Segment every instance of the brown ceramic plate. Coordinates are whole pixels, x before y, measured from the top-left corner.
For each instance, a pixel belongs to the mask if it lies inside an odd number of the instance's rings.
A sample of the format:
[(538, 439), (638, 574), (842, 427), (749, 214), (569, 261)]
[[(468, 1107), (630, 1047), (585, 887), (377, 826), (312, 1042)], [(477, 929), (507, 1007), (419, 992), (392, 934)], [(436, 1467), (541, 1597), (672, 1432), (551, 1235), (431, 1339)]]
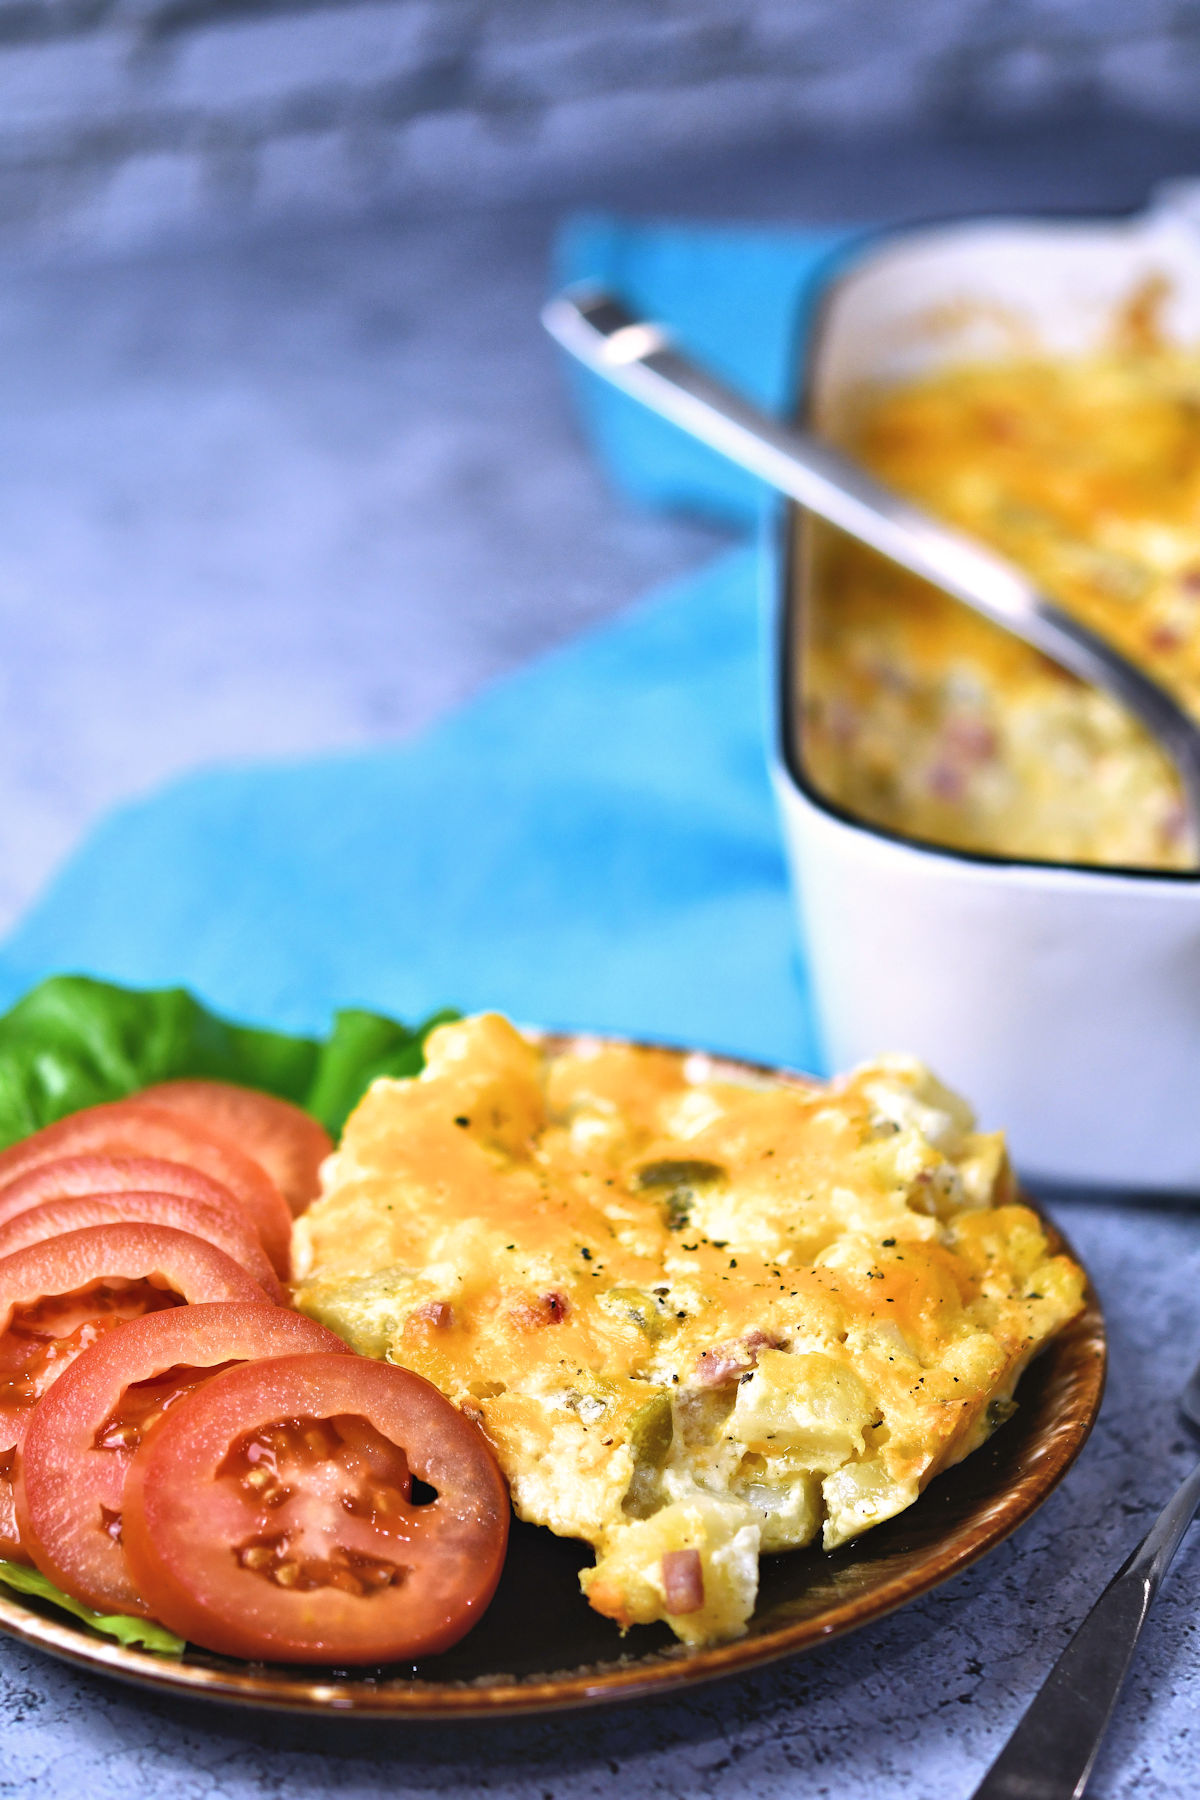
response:
[[(58, 1611), (0, 1588), (0, 1628), (52, 1655), (148, 1688), (277, 1710), (417, 1719), (502, 1717), (647, 1696), (757, 1667), (870, 1623), (954, 1575), (996, 1546), (1032, 1515), (1066, 1473), (1090, 1432), (1100, 1405), (1105, 1369), (1104, 1319), (1090, 1290), (1086, 1309), (1032, 1366), (1019, 1384), (1017, 1412), (984, 1446), (935, 1480), (913, 1507), (830, 1555), (813, 1548), (763, 1559), (758, 1604), (747, 1635), (735, 1642), (687, 1654), (664, 1626), (634, 1628), (625, 1636), (585, 1604), (575, 1579), (591, 1552), (539, 1528), (515, 1522), (506, 1567), (494, 1602), (479, 1626), (454, 1650), (424, 1663), (358, 1671), (251, 1664), (190, 1650), (179, 1660), (125, 1648), (65, 1619)], [(698, 1072), (755, 1081), (790, 1077), (752, 1064), (705, 1058)]]

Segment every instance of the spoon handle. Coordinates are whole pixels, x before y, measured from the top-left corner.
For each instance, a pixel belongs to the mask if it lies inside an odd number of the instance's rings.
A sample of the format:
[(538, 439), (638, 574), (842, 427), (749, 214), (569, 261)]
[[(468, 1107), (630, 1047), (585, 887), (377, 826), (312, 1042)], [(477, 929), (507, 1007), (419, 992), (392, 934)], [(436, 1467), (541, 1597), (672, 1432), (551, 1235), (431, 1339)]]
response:
[(1002, 1751), (972, 1796), (972, 1800), (1079, 1800), (1085, 1789), (1151, 1605), (1184, 1534), (1200, 1506), (1200, 1464), (1180, 1486), (1141, 1543), (1111, 1581), (1067, 1645)]
[(1020, 570), (983, 545), (907, 502), (830, 444), (779, 421), (709, 375), (674, 348), (661, 327), (632, 316), (615, 298), (600, 290), (570, 290), (549, 301), (541, 316), (547, 331), (573, 356), (647, 407), (832, 524), (945, 591), (1029, 643), (1086, 682), (1115, 696), (1158, 742), (1179, 772), (1195, 846), (1200, 847), (1200, 730), (1171, 694), (1102, 638), (1044, 596)]

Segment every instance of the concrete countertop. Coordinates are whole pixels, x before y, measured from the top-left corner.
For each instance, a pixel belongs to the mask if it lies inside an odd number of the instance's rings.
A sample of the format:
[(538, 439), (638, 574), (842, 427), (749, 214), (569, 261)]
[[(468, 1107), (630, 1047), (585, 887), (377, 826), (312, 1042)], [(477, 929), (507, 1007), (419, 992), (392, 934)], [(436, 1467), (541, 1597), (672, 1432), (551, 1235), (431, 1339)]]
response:
[[(113, 802), (210, 757), (315, 749), (411, 732), (497, 675), (709, 556), (724, 539), (709, 525), (635, 514), (603, 488), (571, 426), (555, 365), (534, 321), (556, 207), (404, 220), (170, 249), (106, 265), (6, 263), (0, 290), (0, 630), (0, 925), (11, 920), (90, 821)], [(1091, 1200), (1059, 1209), (1110, 1314), (1114, 1371), (1101, 1425), (1076, 1469), (1031, 1525), (979, 1566), (896, 1616), (794, 1663), (698, 1692), (693, 1699), (499, 1728), (385, 1728), (264, 1718), (139, 1696), (0, 1642), (1, 1795), (85, 1793), (93, 1800), (125, 1800), (132, 1788), (175, 1796), (490, 1795), (509, 1800), (581, 1800), (590, 1795), (922, 1798), (967, 1796), (1064, 1640), (1195, 1454), (1175, 1416), (1174, 1397), (1199, 1349), (1200, 1216), (1181, 1208), (1120, 1209)], [(1126, 206), (1179, 163), (1179, 144), (1144, 136), (1123, 142), (791, 152), (663, 173), (609, 199), (647, 209), (802, 219), (891, 218), (975, 208)], [(1200, 1738), (1200, 1638), (1195, 1627), (1196, 1542), (1186, 1547), (1150, 1628), (1094, 1786), (1104, 1796), (1193, 1796)]]

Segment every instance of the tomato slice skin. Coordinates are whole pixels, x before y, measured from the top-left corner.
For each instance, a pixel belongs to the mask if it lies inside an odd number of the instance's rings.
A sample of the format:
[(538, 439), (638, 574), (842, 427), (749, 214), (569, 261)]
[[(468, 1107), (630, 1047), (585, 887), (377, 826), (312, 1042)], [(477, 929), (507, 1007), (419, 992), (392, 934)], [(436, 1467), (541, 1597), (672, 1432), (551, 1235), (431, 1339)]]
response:
[[(21, 1556), (11, 1484), (32, 1405), (93, 1337), (153, 1308), (174, 1304), (173, 1295), (188, 1301), (233, 1300), (271, 1305), (260, 1286), (231, 1258), (194, 1236), (168, 1227), (128, 1224), (96, 1225), (29, 1246), (0, 1260), (0, 1555)], [(48, 1333), (16, 1325), (15, 1315), (29, 1318), (59, 1295), (66, 1300)]]
[(110, 1279), (148, 1279), (174, 1291), (185, 1302), (216, 1300), (264, 1301), (263, 1291), (233, 1259), (193, 1235), (172, 1228), (126, 1223), (92, 1226), (39, 1242), (0, 1260), (0, 1335), (8, 1329), (14, 1309), (48, 1295), (73, 1293), (90, 1283)]
[(277, 1305), (285, 1304), (286, 1296), (258, 1238), (239, 1209), (218, 1210), (184, 1196), (168, 1193), (127, 1191), (110, 1194), (99, 1193), (52, 1201), (27, 1209), (0, 1226), (0, 1259), (38, 1242), (91, 1226), (124, 1223), (165, 1226), (199, 1237), (236, 1261)]
[(166, 1107), (155, 1107), (135, 1097), (85, 1109), (56, 1122), (0, 1153), (0, 1196), (7, 1185), (49, 1161), (87, 1153), (158, 1158), (191, 1166), (224, 1186), (247, 1210), (276, 1272), (285, 1280), (289, 1271), (291, 1215), (278, 1189), (262, 1167), (236, 1145)]
[(166, 1411), (187, 1388), (187, 1377), (203, 1378), (223, 1364), (312, 1351), (353, 1355), (334, 1333), (301, 1314), (257, 1303), (209, 1302), (148, 1314), (99, 1339), (70, 1364), (33, 1409), (18, 1460), (15, 1498), (21, 1543), (39, 1569), (66, 1591), (100, 1611), (146, 1615), (148, 1608), (132, 1582), (119, 1539), (125, 1481), (137, 1445), (156, 1427), (146, 1415), (146, 1392), (135, 1384), (155, 1383), (148, 1400)]
[(252, 1218), (230, 1190), (192, 1166), (159, 1158), (88, 1153), (60, 1157), (38, 1165), (0, 1189), (0, 1227), (24, 1211), (50, 1202), (99, 1194), (112, 1195), (123, 1192), (169, 1193), (196, 1201), (254, 1230)]
[[(479, 1619), (495, 1591), (506, 1549), (510, 1511), (506, 1486), (484, 1436), (430, 1384), (408, 1370), (360, 1357), (318, 1353), (240, 1365), (218, 1374), (170, 1410), (132, 1459), (124, 1493), (123, 1540), (130, 1573), (153, 1616), (191, 1641), (224, 1654), (287, 1662), (373, 1664), (434, 1654), (451, 1646)], [(398, 1476), (382, 1488), (373, 1484), (376, 1462), (354, 1461), (354, 1431), (374, 1432), (391, 1454), (437, 1492), (429, 1504), (413, 1505)], [(253, 1465), (253, 1452), (282, 1438), (302, 1447), (298, 1457), (278, 1463), (281, 1485), (272, 1492), (250, 1486), (260, 1469), (270, 1472), (270, 1455)], [(346, 1433), (339, 1457), (305, 1465), (302, 1446), (322, 1429)], [(352, 1568), (365, 1568), (366, 1591), (350, 1591), (327, 1580), (330, 1569), (342, 1580)]]
[(320, 1191), (320, 1165), (334, 1150), (333, 1140), (321, 1124), (298, 1107), (262, 1091), (213, 1080), (179, 1079), (143, 1089), (138, 1098), (157, 1107), (167, 1108), (236, 1144), (263, 1167), (282, 1193), (294, 1217), (303, 1212)]

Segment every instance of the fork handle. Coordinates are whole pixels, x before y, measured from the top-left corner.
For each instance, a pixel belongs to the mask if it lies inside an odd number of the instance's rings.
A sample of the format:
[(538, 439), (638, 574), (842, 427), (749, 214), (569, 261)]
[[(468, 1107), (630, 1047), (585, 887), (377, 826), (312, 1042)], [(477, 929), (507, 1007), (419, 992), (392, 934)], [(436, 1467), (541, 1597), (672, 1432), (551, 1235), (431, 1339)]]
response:
[(1067, 1645), (1007, 1743), (973, 1795), (971, 1800), (1077, 1800), (1082, 1797), (1148, 1614), (1166, 1572), (1200, 1504), (1200, 1464), (1183, 1482), (1140, 1544), (1111, 1581)]

